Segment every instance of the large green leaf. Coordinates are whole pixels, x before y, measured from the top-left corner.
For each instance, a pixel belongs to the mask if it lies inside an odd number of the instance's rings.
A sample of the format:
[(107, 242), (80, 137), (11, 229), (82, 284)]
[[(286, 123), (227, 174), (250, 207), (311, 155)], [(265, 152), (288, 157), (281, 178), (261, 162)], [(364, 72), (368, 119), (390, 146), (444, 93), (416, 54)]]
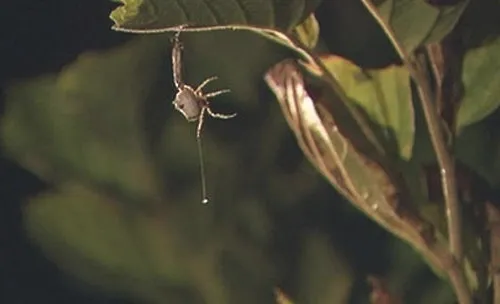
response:
[(398, 40), (407, 52), (411, 52), (419, 46), (439, 41), (453, 29), (468, 3), (468, 0), (462, 1), (455, 5), (445, 6), (433, 6), (425, 1), (417, 0), (384, 0), (378, 3), (379, 12), (386, 23), (390, 25)]
[[(305, 235), (301, 248), (304, 248), (302, 254), (301, 258), (304, 262), (302, 263), (299, 276), (300, 278), (300, 291), (297, 297), (296, 303), (347, 303), (349, 298), (352, 282), (349, 277), (353, 274), (353, 270), (349, 268), (348, 264), (344, 257), (335, 252), (331, 246), (326, 235), (320, 235), (316, 232)], [(329, 269), (335, 269), (338, 270), (332, 273)]]
[[(126, 46), (105, 52), (90, 52), (82, 55), (58, 74), (48, 75), (29, 81), (15, 83), (6, 90), (6, 114), (2, 122), (2, 137), (6, 150), (25, 166), (46, 180), (53, 181), (72, 176), (104, 183), (140, 195), (157, 192), (156, 176), (159, 165), (173, 153), (172, 147), (166, 151), (162, 146), (167, 139), (170, 146), (185, 150), (184, 155), (196, 156), (193, 124), (182, 124), (175, 129), (166, 127), (173, 124), (173, 120), (166, 119), (174, 110), (171, 105), (174, 92), (166, 93), (173, 87), (168, 49), (171, 45), (167, 36), (148, 36), (132, 41)], [(195, 85), (210, 76), (219, 75), (219, 82), (210, 85), (222, 85), (232, 91), (224, 97), (247, 108), (256, 106), (257, 97), (255, 86), (266, 66), (283, 55), (263, 38), (243, 32), (212, 32), (203, 34), (186, 34), (181, 37), (184, 43), (183, 69), (186, 83)], [(231, 45), (221, 50), (215, 46), (227, 43)], [(160, 152), (147, 150), (154, 144)], [(159, 158), (152, 163), (150, 152)], [(224, 55), (214, 61), (214, 54)], [(179, 122), (184, 119), (176, 115)], [(182, 162), (176, 161), (182, 167)]]
[[(108, 289), (138, 297), (146, 297), (148, 302), (161, 296), (162, 292), (159, 286), (181, 286), (189, 281), (189, 273), (180, 259), (187, 258), (186, 254), (175, 254), (176, 243), (183, 240), (173, 239), (174, 234), (169, 233), (171, 223), (166, 219), (164, 214), (148, 215), (141, 212), (128, 210), (118, 201), (110, 195), (103, 195), (76, 184), (64, 184), (59, 191), (45, 194), (32, 201), (24, 213), (27, 230), (32, 238), (39, 242), (44, 251), (63, 268), (96, 285), (104, 286)], [(171, 291), (165, 288), (165, 296)]]
[(380, 137), (384, 143), (384, 147), (396, 147), (396, 151), (390, 151), (397, 154), (402, 158), (408, 160), (412, 154), (414, 140), (415, 128), (414, 114), (411, 93), (409, 72), (403, 67), (393, 66), (378, 70), (364, 70), (350, 62), (339, 57), (330, 56), (322, 59), (328, 70), (337, 80), (353, 104), (361, 108), (367, 115), (371, 121), (376, 123), (381, 130)]
[(475, 49), (470, 50), (466, 53), (463, 65), (463, 70), (462, 74), (465, 92), (464, 98), (462, 99), (457, 116), (457, 129), (459, 132), (465, 127), (481, 120), (496, 110), (500, 104), (500, 61), (498, 56), (500, 53), (500, 38), (496, 39)]
[(93, 285), (104, 286), (108, 290), (139, 299), (141, 303), (235, 303), (234, 299), (249, 297), (250, 301), (245, 303), (274, 303), (274, 297), (270, 282), (261, 281), (264, 277), (252, 278), (252, 271), (240, 273), (236, 281), (244, 286), (237, 289), (240, 294), (235, 294), (228, 279), (221, 270), (227, 268), (228, 252), (234, 252), (235, 248), (220, 240), (220, 233), (215, 233), (209, 220), (199, 221), (193, 220), (198, 216), (207, 217), (206, 213), (200, 208), (189, 215), (165, 209), (154, 212), (138, 209), (132, 209), (123, 204), (123, 198), (100, 192), (72, 183), (61, 184), (57, 192), (47, 193), (31, 201), (30, 207), (25, 210), (25, 220), (29, 234), (41, 244), (43, 250), (62, 267)]
[[(127, 47), (111, 50), (104, 56), (98, 53), (88, 53), (80, 56), (75, 63), (63, 69), (61, 73), (54, 75), (47, 75), (31, 81), (20, 82), (11, 86), (6, 92), (6, 115), (2, 122), (2, 136), (6, 150), (21, 163), (44, 179), (50, 181), (65, 180), (69, 175), (74, 178), (89, 179), (96, 183), (104, 183), (110, 187), (117, 187), (135, 196), (139, 197), (156, 192), (154, 166), (145, 159), (145, 155), (141, 125), (142, 115), (140, 100), (147, 100), (161, 71), (160, 64), (165, 43), (158, 40), (142, 39), (131, 42)], [(164, 104), (165, 111), (170, 106)], [(121, 73), (122, 77), (117, 77), (117, 73)]]
[(131, 30), (158, 30), (175, 27), (182, 24), (187, 24), (199, 27), (235, 25), (244, 25), (279, 29), (286, 32), (290, 30), (313, 11), (321, 0), (214, 0), (210, 1), (202, 0), (192, 0), (188, 1), (176, 0), (122, 0), (123, 5), (115, 9), (110, 16), (116, 27)]
[(319, 24), (313, 13), (307, 18), (302, 23), (295, 27), (294, 31), (300, 41), (307, 47), (311, 49), (315, 48), (318, 42), (319, 38)]

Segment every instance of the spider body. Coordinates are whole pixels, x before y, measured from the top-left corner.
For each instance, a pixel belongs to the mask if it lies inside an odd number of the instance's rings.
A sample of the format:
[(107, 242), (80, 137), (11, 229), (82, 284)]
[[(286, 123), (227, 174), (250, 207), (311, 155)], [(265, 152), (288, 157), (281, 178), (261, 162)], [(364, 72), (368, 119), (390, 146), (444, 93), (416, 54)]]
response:
[(185, 117), (187, 121), (192, 122), (199, 120), (201, 112), (204, 107), (208, 107), (208, 102), (201, 93), (197, 93), (191, 86), (185, 85), (182, 90), (178, 91), (173, 102), (175, 109), (179, 111)]
[(184, 83), (182, 79), (182, 72), (181, 59), (182, 45), (179, 38), (182, 27), (174, 36), (174, 42), (172, 54), (172, 62), (174, 83), (178, 91), (173, 102), (174, 107), (190, 122), (198, 121), (197, 131), (196, 134), (199, 139), (203, 125), (205, 113), (215, 118), (222, 119), (229, 119), (235, 117), (237, 114), (221, 114), (213, 112), (210, 108), (210, 104), (208, 98), (214, 97), (221, 94), (229, 92), (231, 90), (226, 89), (204, 94), (202, 91), (203, 87), (207, 85), (210, 82), (217, 79), (217, 77), (211, 77), (202, 82), (196, 89)]

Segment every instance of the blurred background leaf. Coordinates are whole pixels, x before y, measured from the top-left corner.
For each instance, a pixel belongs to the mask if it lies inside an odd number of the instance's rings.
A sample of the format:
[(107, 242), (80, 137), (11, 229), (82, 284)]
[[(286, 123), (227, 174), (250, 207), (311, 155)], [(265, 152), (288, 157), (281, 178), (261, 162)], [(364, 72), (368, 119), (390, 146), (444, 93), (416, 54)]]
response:
[[(137, 299), (141, 302), (162, 303), (166, 300), (185, 303), (242, 303), (274, 303), (273, 287), (281, 280), (270, 265), (272, 256), (262, 253), (269, 250), (277, 223), (272, 214), (304, 200), (319, 183), (317, 176), (297, 152), (288, 156), (289, 149), (282, 150), (283, 138), (288, 132), (275, 104), (270, 102), (270, 95), (250, 96), (245, 91), (258, 77), (258, 71), (264, 69), (266, 61), (287, 54), (257, 36), (247, 36), (244, 45), (231, 43), (248, 53), (251, 45), (262, 44), (261, 53), (253, 51), (255, 62), (248, 55), (243, 63), (233, 54), (245, 54), (231, 49), (232, 56), (221, 56), (222, 62), (206, 64), (207, 48), (192, 46), (222, 39), (243, 39), (231, 33), (215, 32), (206, 37), (198, 34), (186, 35), (186, 82), (194, 78), (192, 70), (201, 80), (211, 65), (219, 67), (215, 70), (222, 80), (229, 66), (241, 65), (239, 81), (236, 73), (227, 83), (234, 93), (225, 99), (214, 100), (214, 107), (233, 107), (244, 118), (232, 126), (209, 120), (203, 138), (208, 159), (209, 192), (213, 203), (205, 208), (200, 203), (199, 183), (194, 127), (172, 110), (169, 100), (173, 98), (168, 36), (139, 37), (119, 47), (106, 51), (84, 53), (60, 72), (13, 84), (5, 91), (6, 105), (2, 123), (3, 143), (6, 152), (26, 168), (53, 185), (53, 191), (30, 201), (24, 210), (26, 229), (31, 238), (59, 265), (88, 284)], [(258, 154), (247, 146), (251, 141), (260, 148)], [(285, 158), (295, 164), (291, 172)], [(268, 203), (278, 208), (271, 212)]]
[[(172, 83), (169, 74), (168, 37), (152, 37), (139, 37), (121, 47), (109, 51), (85, 53), (59, 73), (16, 84), (6, 91), (6, 107), (2, 127), (5, 150), (24, 166), (63, 192), (62, 196), (47, 196), (40, 203), (33, 201), (25, 208), (27, 231), (55, 261), (71, 267), (71, 271), (87, 282), (129, 292), (143, 300), (154, 303), (176, 298), (162, 292), (164, 285), (172, 285), (174, 295), (181, 290), (195, 289), (200, 294), (194, 304), (204, 299), (208, 303), (234, 303), (235, 299), (273, 303), (272, 268), (266, 267), (255, 272), (268, 258), (262, 257), (260, 262), (251, 266), (247, 263), (259, 255), (259, 247), (247, 248), (245, 240), (252, 239), (263, 246), (269, 241), (271, 229), (266, 222), (266, 213), (254, 208), (261, 214), (252, 221), (244, 221), (243, 231), (233, 230), (240, 222), (238, 217), (214, 221), (228, 212), (225, 207), (232, 206), (231, 213), (239, 212), (235, 198), (247, 210), (246, 199), (264, 208), (262, 198), (243, 183), (254, 184), (258, 175), (253, 174), (251, 179), (242, 180), (235, 177), (244, 162), (236, 157), (243, 148), (231, 144), (225, 149), (217, 148), (225, 138), (239, 138), (222, 124), (218, 139), (209, 133), (205, 135), (209, 166), (210, 194), (215, 206), (199, 209), (199, 193), (192, 191), (190, 187), (198, 187), (194, 126), (187, 123), (179, 116), (169, 116), (172, 110), (166, 88)], [(269, 179), (276, 179), (271, 170), (261, 165), (268, 157), (275, 158), (277, 151), (260, 149), (259, 157), (245, 163), (257, 170), (266, 170)], [(248, 70), (243, 74), (251, 79), (254, 64), (247, 60)], [(270, 136), (286, 132), (285, 126), (276, 126)], [(84, 188), (84, 192), (66, 189), (65, 183), (76, 183), (76, 189)], [(309, 190), (313, 183), (294, 188), (300, 192)], [(181, 249), (197, 253), (191, 260)], [(231, 238), (240, 245), (223, 245)], [(113, 226), (113, 220), (124, 221), (123, 225)], [(199, 278), (189, 277), (193, 270)], [(246, 237), (237, 236), (239, 232), (246, 232)], [(229, 288), (233, 281), (239, 288)], [(128, 253), (121, 259), (118, 253)], [(122, 282), (115, 280), (116, 276), (123, 278)], [(298, 191), (292, 194), (299, 199)], [(244, 297), (245, 290), (252, 291)], [(250, 166), (241, 170), (251, 171)], [(140, 217), (145, 212), (149, 217)]]
[[(410, 86), (410, 77), (408, 72), (404, 67), (392, 66), (382, 69), (365, 70), (340, 57), (329, 56), (322, 59), (329, 72), (337, 79), (352, 103), (364, 111), (369, 119), (380, 128), (379, 139), (392, 155), (408, 160), (411, 158), (414, 140), (415, 128), (413, 105)], [(395, 148), (390, 152), (390, 147)]]

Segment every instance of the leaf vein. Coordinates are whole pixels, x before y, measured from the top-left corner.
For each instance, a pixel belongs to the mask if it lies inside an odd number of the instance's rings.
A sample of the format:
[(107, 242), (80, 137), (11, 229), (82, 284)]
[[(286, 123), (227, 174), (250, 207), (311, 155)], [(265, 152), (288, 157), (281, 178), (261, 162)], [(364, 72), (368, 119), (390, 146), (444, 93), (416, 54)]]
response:
[(242, 12), (243, 13), (243, 17), (246, 24), (247, 23), (248, 25), (249, 21), (249, 18), (245, 9), (243, 5), (239, 0), (235, 0), (235, 1)]
[(223, 24), (224, 22), (222, 21), (223, 19), (218, 13), (216, 9), (211, 5), (209, 1), (205, 0), (201, 0), (212, 14), (214, 18), (216, 24)]
[(188, 11), (189, 13), (189, 11), (183, 3), (181, 4), (182, 1), (180, 0), (178, 1), (174, 1), (179, 7), (180, 9), (183, 13), (186, 19), (187, 23), (189, 23), (190, 19), (191, 21)]

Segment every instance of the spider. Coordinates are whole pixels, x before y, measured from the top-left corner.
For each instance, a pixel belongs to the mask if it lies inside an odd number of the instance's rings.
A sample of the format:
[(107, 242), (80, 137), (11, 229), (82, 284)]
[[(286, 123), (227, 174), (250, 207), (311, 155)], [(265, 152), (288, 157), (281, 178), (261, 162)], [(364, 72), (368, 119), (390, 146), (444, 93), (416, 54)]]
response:
[(205, 94), (201, 90), (209, 83), (217, 79), (216, 76), (208, 78), (204, 81), (195, 89), (189, 85), (185, 84), (182, 79), (181, 53), (183, 47), (179, 39), (182, 28), (181, 26), (174, 36), (173, 41), (172, 60), (174, 84), (175, 84), (177, 91), (173, 104), (176, 110), (182, 113), (188, 122), (198, 121), (196, 135), (199, 139), (203, 125), (205, 113), (207, 113), (214, 118), (223, 119), (229, 119), (235, 117), (237, 113), (229, 114), (224, 114), (216, 113), (211, 110), (208, 98), (214, 97), (231, 91), (229, 89), (225, 89)]
[(236, 113), (230, 114), (224, 114), (216, 113), (211, 110), (208, 98), (214, 97), (231, 91), (227, 89), (221, 90), (205, 94), (201, 90), (209, 83), (217, 79), (217, 77), (211, 77), (205, 80), (195, 89), (189, 85), (185, 84), (182, 79), (182, 69), (181, 62), (182, 45), (179, 39), (180, 33), (185, 26), (181, 26), (174, 36), (173, 41), (172, 60), (174, 84), (175, 84), (177, 91), (173, 104), (175, 108), (185, 117), (188, 122), (198, 121), (196, 132), (200, 165), (200, 170), (202, 189), (202, 203), (207, 205), (208, 201), (206, 186), (206, 180), (205, 176), (203, 155), (201, 143), (201, 132), (203, 125), (205, 113), (215, 118), (224, 119), (229, 119), (235, 117)]

